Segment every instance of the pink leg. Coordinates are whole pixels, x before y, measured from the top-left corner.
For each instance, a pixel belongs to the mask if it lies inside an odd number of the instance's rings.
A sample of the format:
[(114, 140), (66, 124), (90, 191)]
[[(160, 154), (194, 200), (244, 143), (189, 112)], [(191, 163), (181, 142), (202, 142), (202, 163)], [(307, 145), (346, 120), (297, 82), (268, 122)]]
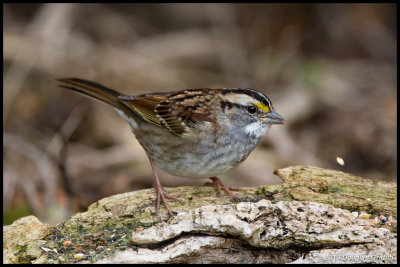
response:
[(149, 158), (151, 165), (153, 173), (154, 179), (154, 186), (156, 190), (157, 194), (156, 208), (156, 212), (158, 212), (160, 205), (160, 198), (161, 198), (164, 204), (164, 205), (168, 212), (169, 216), (173, 217), (173, 214), (171, 209), (168, 204), (167, 198), (172, 199), (179, 201), (176, 197), (168, 195), (164, 190), (159, 180), (156, 170), (153, 160)]
[(231, 198), (235, 200), (239, 200), (239, 198), (234, 195), (231, 191), (239, 191), (240, 189), (241, 188), (227, 186), (224, 184), (222, 182), (218, 177), (211, 177), (208, 179), (210, 179), (214, 182), (207, 182), (203, 185), (210, 185), (216, 187), (217, 190), (220, 197), (221, 197), (221, 192), (220, 188), (228, 194)]

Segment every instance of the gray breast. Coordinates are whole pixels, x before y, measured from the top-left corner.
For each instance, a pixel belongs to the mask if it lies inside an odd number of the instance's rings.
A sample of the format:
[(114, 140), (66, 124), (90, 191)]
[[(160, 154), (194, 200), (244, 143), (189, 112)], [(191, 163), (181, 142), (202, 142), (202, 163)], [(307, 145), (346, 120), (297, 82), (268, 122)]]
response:
[(216, 140), (211, 136), (202, 140), (196, 140), (184, 139), (170, 133), (164, 129), (148, 125), (143, 125), (138, 133), (136, 130), (136, 137), (146, 151), (147, 155), (154, 160), (156, 166), (173, 175), (181, 176), (191, 178), (206, 178), (218, 175), (227, 171), (245, 160), (249, 154), (254, 149), (260, 138), (253, 139), (249, 140), (247, 136), (238, 134), (233, 135), (228, 138), (220, 138)]
[(218, 139), (211, 133), (203, 139), (193, 139), (182, 138), (169, 132), (167, 129), (158, 127), (146, 122), (139, 118), (127, 118), (119, 112), (121, 116), (128, 120), (136, 137), (150, 158), (155, 162), (156, 166), (173, 175), (191, 178), (206, 178), (218, 175), (225, 172), (244, 161), (260, 140), (261, 136), (255, 136), (249, 137), (246, 128), (240, 127), (226, 131)]

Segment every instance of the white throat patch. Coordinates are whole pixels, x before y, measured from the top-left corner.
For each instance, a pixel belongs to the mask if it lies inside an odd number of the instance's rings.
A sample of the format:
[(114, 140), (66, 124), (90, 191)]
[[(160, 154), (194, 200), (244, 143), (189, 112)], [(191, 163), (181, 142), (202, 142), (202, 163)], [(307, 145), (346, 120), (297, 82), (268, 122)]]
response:
[(256, 121), (246, 126), (244, 130), (247, 134), (252, 136), (259, 137), (263, 136), (267, 131), (269, 127), (269, 126), (266, 125), (260, 122)]

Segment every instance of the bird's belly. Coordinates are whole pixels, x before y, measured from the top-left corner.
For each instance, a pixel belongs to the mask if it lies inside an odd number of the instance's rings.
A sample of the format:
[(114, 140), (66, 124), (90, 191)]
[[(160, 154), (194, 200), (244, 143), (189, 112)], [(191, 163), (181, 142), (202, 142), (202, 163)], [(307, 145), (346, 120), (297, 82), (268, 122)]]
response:
[(244, 160), (248, 155), (250, 151), (245, 153), (223, 148), (216, 149), (212, 151), (205, 152), (198, 148), (193, 148), (190, 152), (177, 149), (174, 151), (168, 151), (163, 154), (147, 152), (150, 157), (154, 160), (156, 166), (173, 175), (181, 176), (191, 178), (206, 178), (216, 176), (226, 172)]
[(206, 178), (216, 176), (226, 172), (232, 168), (236, 165), (237, 157), (233, 157), (232, 154), (219, 152), (211, 154), (198, 154), (190, 152), (180, 154), (178, 157), (174, 154), (169, 154), (175, 158), (172, 160), (159, 159), (153, 155), (154, 160), (156, 165), (160, 168), (173, 175), (191, 178)]
[[(191, 178), (206, 178), (216, 176), (229, 170), (246, 159), (249, 154), (254, 148), (257, 143), (247, 143), (236, 140), (222, 143), (208, 140), (193, 140), (183, 139), (179, 137), (171, 138), (171, 135), (166, 139), (163, 132), (156, 134), (152, 128), (152, 134), (136, 133), (136, 136), (149, 157), (153, 160), (156, 166), (173, 175)], [(167, 143), (165, 140), (170, 140)]]

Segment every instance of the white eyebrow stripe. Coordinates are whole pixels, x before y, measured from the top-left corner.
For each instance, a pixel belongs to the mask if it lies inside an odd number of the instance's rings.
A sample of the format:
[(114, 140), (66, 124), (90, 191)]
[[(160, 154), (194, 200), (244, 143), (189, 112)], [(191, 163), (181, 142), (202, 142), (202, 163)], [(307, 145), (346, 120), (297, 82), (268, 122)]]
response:
[(272, 104), (269, 98), (261, 92), (248, 88), (244, 89), (239, 88), (235, 89), (225, 89), (229, 91), (224, 93), (223, 94), (222, 100), (223, 99), (229, 102), (244, 105), (249, 105), (254, 103), (255, 102), (259, 102), (269, 107), (270, 108), (272, 108)]
[(246, 105), (253, 104), (256, 99), (253, 98), (246, 94), (236, 94), (232, 93), (224, 96), (225, 100), (232, 103), (238, 103), (236, 104)]

